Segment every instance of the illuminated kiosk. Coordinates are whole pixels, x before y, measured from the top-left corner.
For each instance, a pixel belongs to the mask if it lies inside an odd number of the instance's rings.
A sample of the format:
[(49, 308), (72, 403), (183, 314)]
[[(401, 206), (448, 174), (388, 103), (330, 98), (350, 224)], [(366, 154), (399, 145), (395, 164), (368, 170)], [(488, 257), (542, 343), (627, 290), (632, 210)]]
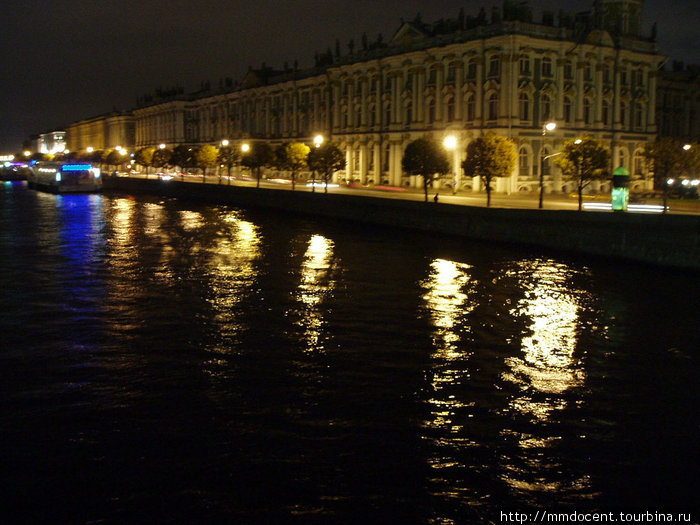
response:
[(614, 170), (612, 180), (612, 207), (613, 211), (627, 211), (629, 199), (629, 190), (628, 185), (630, 173), (623, 165)]

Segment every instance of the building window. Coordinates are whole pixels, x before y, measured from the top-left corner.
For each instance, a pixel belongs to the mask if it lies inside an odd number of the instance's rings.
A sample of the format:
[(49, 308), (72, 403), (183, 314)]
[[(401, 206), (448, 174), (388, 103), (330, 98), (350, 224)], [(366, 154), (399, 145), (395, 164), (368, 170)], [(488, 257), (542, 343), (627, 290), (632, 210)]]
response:
[(567, 123), (573, 123), (573, 105), (571, 97), (566, 96), (563, 101), (564, 121)]
[(603, 124), (608, 127), (611, 123), (611, 110), (610, 103), (606, 100), (605, 99), (602, 103), (602, 118)]
[(609, 84), (611, 79), (610, 78), (610, 67), (606, 64), (607, 65), (603, 65), (602, 71), (603, 77), (603, 82), (607, 84)]
[(456, 76), (456, 69), (454, 65), (450, 65), (448, 68), (447, 79), (447, 83), (454, 84), (454, 83)]
[(410, 101), (408, 101), (406, 105), (405, 116), (405, 122), (406, 126), (410, 126), (413, 120), (412, 105)]
[(543, 94), (540, 100), (541, 108), (541, 121), (545, 122), (551, 119), (551, 97), (547, 94)]
[(633, 168), (633, 174), (639, 176), (643, 175), (644, 167), (644, 157), (642, 152), (638, 150), (634, 153)]
[(622, 147), (619, 151), (619, 166), (626, 167), (627, 167), (627, 161), (626, 152)]
[(634, 106), (634, 127), (640, 130), (643, 126), (643, 108), (641, 103), (637, 102)]
[(520, 75), (526, 76), (530, 75), (530, 62), (531, 62), (530, 58), (526, 56), (522, 56), (520, 59)]
[(498, 116), (498, 93), (492, 93), (488, 99), (488, 120), (493, 121), (497, 120)]
[(476, 78), (477, 66), (476, 61), (472, 60), (468, 63), (466, 73), (466, 79), (469, 80), (475, 80)]
[(529, 155), (527, 149), (523, 147), (519, 151), (519, 172), (521, 176), (529, 174)]
[(592, 122), (592, 111), (591, 102), (589, 98), (584, 98), (583, 104), (584, 120), (584, 121), (586, 125), (590, 125)]
[(454, 97), (449, 97), (446, 103), (446, 121), (449, 122), (453, 122), (455, 118), (455, 104)]
[(498, 55), (492, 55), (489, 62), (489, 77), (496, 77), (500, 75), (500, 59)]
[(628, 82), (628, 79), (626, 70), (622, 69), (621, 71), (620, 69), (620, 81), (623, 86), (626, 86)]
[(475, 97), (473, 93), (467, 95), (465, 106), (466, 112), (466, 120), (472, 122), (475, 118)]
[(427, 86), (433, 86), (436, 84), (437, 74), (437, 68), (435, 67), (431, 67), (429, 71)]
[(588, 82), (592, 81), (592, 70), (590, 64), (586, 64), (584, 67), (584, 80)]
[(435, 122), (436, 116), (436, 104), (434, 99), (430, 99), (428, 103), (428, 112), (427, 116), (428, 124), (432, 124)]
[(626, 126), (627, 118), (627, 105), (623, 100), (620, 104), (620, 123), (623, 128)]
[(525, 121), (530, 121), (530, 98), (527, 93), (521, 92), (519, 96), (519, 110), (520, 120)]
[(564, 62), (564, 78), (568, 80), (572, 80), (573, 78), (573, 69), (572, 62), (568, 60)]
[(390, 160), (391, 146), (388, 142), (384, 147), (382, 163), (382, 170), (385, 171), (389, 171), (390, 167)]
[(542, 60), (542, 77), (551, 77), (552, 75), (552, 62), (551, 58), (545, 56)]
[(389, 126), (392, 122), (391, 107), (391, 103), (387, 101), (385, 108), (385, 125)]

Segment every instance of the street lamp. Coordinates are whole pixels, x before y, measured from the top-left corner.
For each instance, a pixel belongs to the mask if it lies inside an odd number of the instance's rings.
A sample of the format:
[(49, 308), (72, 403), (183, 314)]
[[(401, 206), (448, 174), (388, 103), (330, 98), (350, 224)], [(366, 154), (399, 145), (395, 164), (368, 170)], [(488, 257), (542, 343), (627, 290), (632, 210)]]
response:
[[(243, 155), (247, 154), (250, 150), (250, 146), (248, 143), (244, 142), (245, 143), (242, 143), (240, 147), (242, 155)], [(238, 167), (239, 177), (242, 175), (241, 170), (242, 170), (241, 166), (242, 160), (242, 156), (238, 163)]]
[(453, 195), (457, 193), (458, 179), (457, 152), (457, 137), (453, 135), (449, 135), (444, 138), (443, 143), (444, 147), (449, 151), (453, 153), (452, 164), (452, 175), (453, 173), (452, 182), (452, 191)]
[(313, 142), (316, 148), (319, 148), (324, 141), (324, 139), (323, 135), (319, 134), (314, 137)]
[[(539, 209), (543, 209), (544, 182), (544, 167), (545, 163), (544, 146), (544, 138), (542, 144), (540, 151), (540, 158), (539, 191)], [(543, 125), (542, 132), (542, 137), (546, 136), (547, 132), (550, 132), (555, 130), (557, 126), (555, 122), (548, 122)]]
[[(226, 154), (225, 160), (225, 164), (227, 168), (228, 185), (230, 185), (230, 181), (231, 177), (230, 175), (231, 165), (231, 153), (227, 150), (222, 154)], [(226, 139), (222, 139), (221, 144), (222, 148), (227, 148), (230, 142)], [(224, 158), (223, 156), (220, 152), (220, 157)], [(222, 165), (220, 169), (224, 167)], [(220, 177), (221, 180), (221, 174)]]

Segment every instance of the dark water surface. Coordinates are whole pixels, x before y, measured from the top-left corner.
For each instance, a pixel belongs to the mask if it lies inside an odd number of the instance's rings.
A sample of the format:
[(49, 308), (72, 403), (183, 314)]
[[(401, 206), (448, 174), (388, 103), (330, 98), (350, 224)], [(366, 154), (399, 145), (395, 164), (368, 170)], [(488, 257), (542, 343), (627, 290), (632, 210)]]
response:
[(697, 511), (697, 418), (698, 275), (471, 243), (464, 241), (155, 198), (99, 195), (58, 196), (29, 191), (23, 182), (0, 185), (0, 343), (2, 479), (0, 517), (4, 523), (501, 523), (500, 511), (555, 510)]

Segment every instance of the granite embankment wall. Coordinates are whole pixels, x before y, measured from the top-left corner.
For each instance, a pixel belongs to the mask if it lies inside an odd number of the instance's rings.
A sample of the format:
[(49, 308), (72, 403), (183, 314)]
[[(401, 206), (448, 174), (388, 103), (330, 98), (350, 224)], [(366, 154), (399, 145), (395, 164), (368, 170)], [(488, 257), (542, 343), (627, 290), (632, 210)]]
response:
[(397, 199), (368, 197), (318, 192), (279, 190), (237, 186), (225, 186), (167, 181), (121, 178), (110, 178), (105, 181), (105, 190), (158, 195), (245, 207), (269, 208), (299, 214), (320, 216), (464, 237), (472, 239), (511, 243), (628, 260), (664, 266), (700, 270), (700, 215), (676, 215), (580, 212), (575, 211), (486, 208), (429, 203)]

